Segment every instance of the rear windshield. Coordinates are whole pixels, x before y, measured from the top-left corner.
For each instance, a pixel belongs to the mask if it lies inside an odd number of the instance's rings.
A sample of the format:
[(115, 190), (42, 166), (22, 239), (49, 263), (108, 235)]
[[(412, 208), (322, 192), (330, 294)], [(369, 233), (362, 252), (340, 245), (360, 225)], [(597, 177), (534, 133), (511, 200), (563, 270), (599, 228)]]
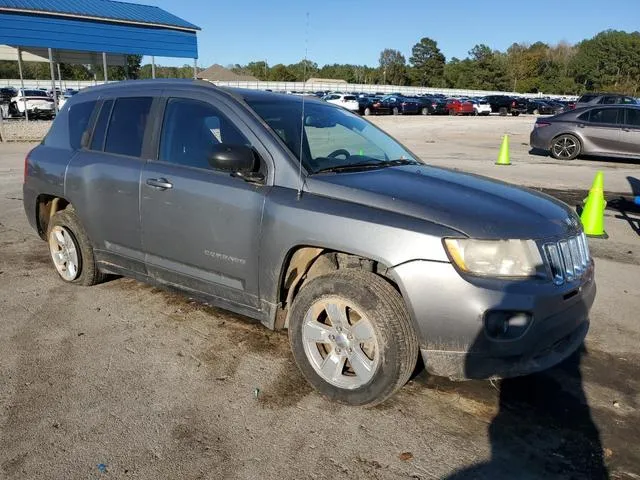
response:
[(346, 101), (355, 101), (356, 99), (356, 97), (354, 96), (345, 96), (342, 98)]
[(48, 98), (47, 94), (45, 92), (38, 90), (25, 90), (25, 95), (31, 97), (41, 97)]

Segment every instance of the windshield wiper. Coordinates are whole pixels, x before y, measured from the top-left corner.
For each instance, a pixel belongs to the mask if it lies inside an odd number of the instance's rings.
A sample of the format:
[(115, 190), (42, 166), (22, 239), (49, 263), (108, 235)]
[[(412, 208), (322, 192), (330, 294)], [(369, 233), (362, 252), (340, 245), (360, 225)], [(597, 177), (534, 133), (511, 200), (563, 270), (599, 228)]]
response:
[(383, 168), (388, 167), (408, 165), (419, 165), (418, 161), (406, 159), (394, 159), (396, 160), (372, 161), (368, 161), (345, 165), (326, 167), (315, 171), (314, 174), (328, 172), (341, 172)]

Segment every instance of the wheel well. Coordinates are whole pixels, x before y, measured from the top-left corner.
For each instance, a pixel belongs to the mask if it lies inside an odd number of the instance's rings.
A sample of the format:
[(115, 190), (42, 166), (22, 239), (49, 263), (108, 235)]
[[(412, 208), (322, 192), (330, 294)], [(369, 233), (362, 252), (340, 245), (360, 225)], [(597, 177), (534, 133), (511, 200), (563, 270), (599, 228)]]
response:
[(46, 234), (51, 217), (57, 212), (68, 208), (72, 205), (65, 198), (43, 194), (38, 196), (36, 203), (36, 216), (38, 233), (41, 238), (46, 240)]
[(315, 278), (337, 270), (346, 269), (355, 269), (372, 272), (386, 279), (397, 289), (397, 285), (386, 275), (388, 267), (380, 262), (354, 254), (317, 247), (298, 247), (290, 252), (282, 270), (283, 274), (281, 279), (278, 298), (284, 315), (279, 315), (275, 324), (276, 329), (285, 328), (288, 324), (288, 314), (291, 303), (304, 284)]

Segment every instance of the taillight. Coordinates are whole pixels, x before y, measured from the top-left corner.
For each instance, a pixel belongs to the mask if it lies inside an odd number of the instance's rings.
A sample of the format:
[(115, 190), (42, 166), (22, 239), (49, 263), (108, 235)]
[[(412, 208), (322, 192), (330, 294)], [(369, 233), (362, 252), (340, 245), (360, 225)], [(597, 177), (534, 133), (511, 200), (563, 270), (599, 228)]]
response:
[(434, 108), (436, 108), (438, 105), (439, 104), (433, 103), (432, 106)]
[(514, 100), (511, 105), (512, 107), (516, 107), (516, 103)]
[(406, 106), (408, 104), (406, 102), (402, 102), (401, 104), (402, 106)]
[(534, 124), (534, 128), (540, 128), (545, 127), (551, 125), (551, 123), (545, 122), (537, 122)]

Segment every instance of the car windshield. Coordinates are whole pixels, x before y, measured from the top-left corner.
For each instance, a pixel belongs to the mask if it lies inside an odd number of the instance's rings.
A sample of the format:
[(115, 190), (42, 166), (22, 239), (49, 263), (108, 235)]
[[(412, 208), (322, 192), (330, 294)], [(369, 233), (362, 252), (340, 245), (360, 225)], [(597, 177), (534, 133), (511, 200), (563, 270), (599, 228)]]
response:
[(322, 171), (355, 168), (373, 168), (408, 163), (420, 163), (415, 157), (396, 141), (382, 131), (360, 117), (341, 108), (317, 102), (304, 102), (304, 128), (301, 133), (302, 103), (278, 100), (255, 100), (248, 99), (247, 103), (277, 134), (311, 174)]

